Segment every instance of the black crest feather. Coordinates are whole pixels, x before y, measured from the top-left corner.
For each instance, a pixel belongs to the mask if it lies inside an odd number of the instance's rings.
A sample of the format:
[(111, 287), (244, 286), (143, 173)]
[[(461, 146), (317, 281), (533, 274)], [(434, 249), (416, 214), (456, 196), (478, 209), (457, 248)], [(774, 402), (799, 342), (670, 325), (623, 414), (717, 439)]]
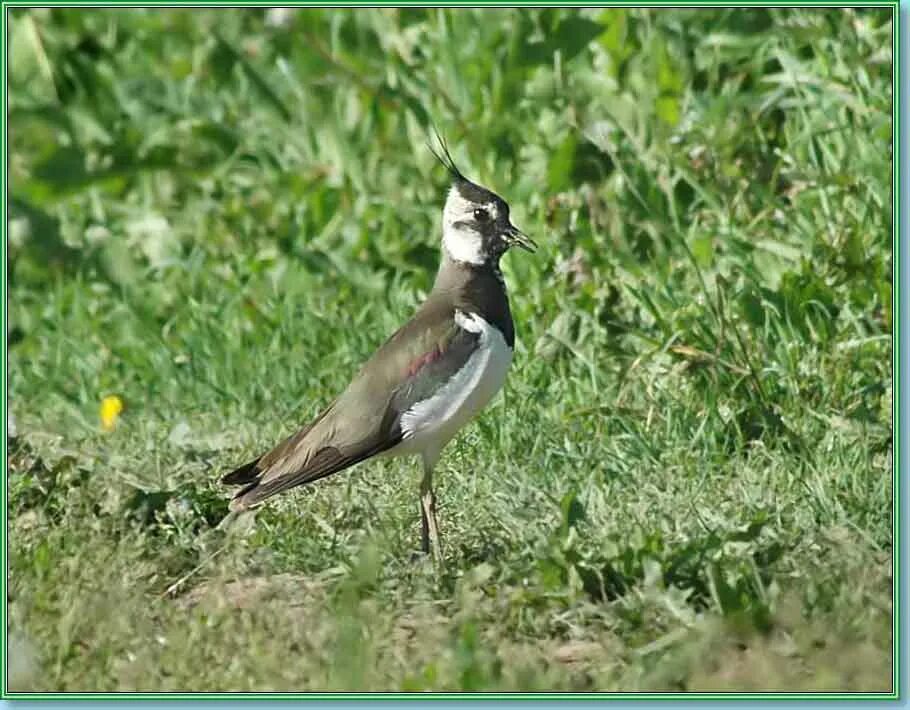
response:
[(450, 174), (454, 180), (461, 182), (469, 182), (455, 164), (446, 142), (434, 125), (433, 130), (438, 147), (438, 151), (433, 145), (430, 139), (426, 142), (430, 151), (434, 156), (446, 169)]

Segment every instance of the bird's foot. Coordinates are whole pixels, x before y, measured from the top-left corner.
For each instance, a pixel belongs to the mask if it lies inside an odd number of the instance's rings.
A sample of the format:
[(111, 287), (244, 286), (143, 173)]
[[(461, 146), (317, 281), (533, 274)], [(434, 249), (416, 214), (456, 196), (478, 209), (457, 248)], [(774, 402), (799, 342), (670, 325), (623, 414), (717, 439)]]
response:
[(444, 556), (441, 547), (438, 542), (427, 549), (422, 546), (420, 550), (416, 550), (411, 553), (410, 559), (410, 563), (414, 565), (430, 565), (441, 570), (444, 565)]
[(434, 558), (426, 552), (418, 550), (411, 553), (410, 560), (410, 564), (417, 568), (429, 568), (435, 566)]

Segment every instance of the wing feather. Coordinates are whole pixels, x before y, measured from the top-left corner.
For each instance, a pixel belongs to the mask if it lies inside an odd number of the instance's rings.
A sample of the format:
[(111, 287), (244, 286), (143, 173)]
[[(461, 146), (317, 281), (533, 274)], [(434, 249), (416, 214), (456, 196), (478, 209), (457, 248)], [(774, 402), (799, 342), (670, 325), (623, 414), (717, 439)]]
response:
[(478, 345), (478, 335), (457, 326), (451, 304), (442, 308), (424, 309), (385, 343), (360, 371), (346, 391), (311, 423), (286, 439), (269, 452), (224, 476), (222, 483), (243, 485), (230, 503), (233, 510), (246, 509), (288, 489), (326, 477), (394, 447), (402, 440), (401, 416), (416, 403), (430, 396), (441, 383), (464, 365)]

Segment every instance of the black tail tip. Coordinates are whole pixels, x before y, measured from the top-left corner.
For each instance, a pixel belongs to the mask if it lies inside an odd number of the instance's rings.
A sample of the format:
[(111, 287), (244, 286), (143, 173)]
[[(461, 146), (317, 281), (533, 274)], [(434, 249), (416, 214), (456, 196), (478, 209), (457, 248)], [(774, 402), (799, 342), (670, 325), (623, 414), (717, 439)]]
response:
[(224, 475), (220, 480), (221, 483), (227, 485), (240, 485), (252, 483), (258, 479), (260, 472), (257, 467), (259, 460), (258, 458)]

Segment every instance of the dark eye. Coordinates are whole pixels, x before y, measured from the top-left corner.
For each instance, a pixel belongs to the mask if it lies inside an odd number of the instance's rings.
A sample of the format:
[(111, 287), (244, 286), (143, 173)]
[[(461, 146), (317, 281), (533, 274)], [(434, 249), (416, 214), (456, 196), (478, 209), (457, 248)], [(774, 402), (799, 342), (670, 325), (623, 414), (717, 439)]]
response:
[(487, 222), (490, 218), (489, 212), (487, 210), (482, 208), (478, 208), (473, 211), (473, 216), (476, 221), (481, 222)]

